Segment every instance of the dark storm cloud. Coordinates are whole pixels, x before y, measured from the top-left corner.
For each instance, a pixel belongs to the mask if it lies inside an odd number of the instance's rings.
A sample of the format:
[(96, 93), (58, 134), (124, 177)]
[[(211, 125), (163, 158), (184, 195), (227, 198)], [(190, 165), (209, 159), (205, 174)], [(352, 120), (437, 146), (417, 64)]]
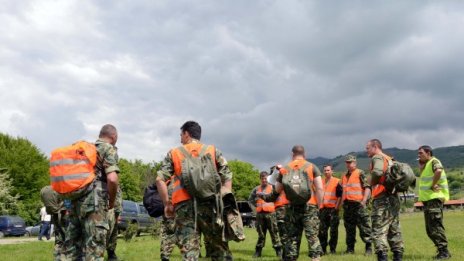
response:
[(363, 149), (366, 141), (374, 136), (382, 139), (386, 146), (413, 148), (425, 143), (435, 146), (464, 144), (462, 119), (464, 90), (462, 78), (464, 49), (463, 4), (454, 2), (350, 2), (328, 3), (304, 1), (164, 1), (121, 1), (110, 4), (104, 1), (85, 3), (79, 2), (31, 1), (19, 4), (10, 3), (0, 8), (0, 22), (5, 25), (0, 30), (0, 88), (4, 94), (0, 98), (4, 108), (0, 113), (1, 131), (28, 137), (48, 153), (51, 148), (76, 139), (95, 139), (102, 124), (114, 123), (120, 131), (119, 149), (123, 157), (159, 161), (168, 149), (179, 144), (179, 128), (184, 121), (192, 119), (199, 121), (203, 128), (205, 142), (215, 143), (227, 157), (249, 161), (260, 167), (288, 160), (290, 149), (294, 144), (305, 144), (309, 156), (333, 156)]

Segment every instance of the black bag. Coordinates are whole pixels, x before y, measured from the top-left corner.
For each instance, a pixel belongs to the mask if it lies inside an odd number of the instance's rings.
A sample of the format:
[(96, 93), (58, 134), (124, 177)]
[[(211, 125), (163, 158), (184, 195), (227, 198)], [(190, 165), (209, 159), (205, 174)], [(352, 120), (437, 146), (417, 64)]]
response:
[(160, 196), (158, 192), (156, 184), (153, 184), (145, 188), (143, 199), (143, 204), (147, 211), (150, 216), (156, 218), (162, 216), (164, 213), (164, 206)]

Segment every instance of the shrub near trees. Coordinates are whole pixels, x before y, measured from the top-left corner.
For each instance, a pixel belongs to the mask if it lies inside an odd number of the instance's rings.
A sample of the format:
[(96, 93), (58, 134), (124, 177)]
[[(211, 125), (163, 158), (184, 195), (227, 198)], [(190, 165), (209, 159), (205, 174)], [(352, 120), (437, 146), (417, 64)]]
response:
[(238, 160), (233, 160), (228, 162), (230, 169), (233, 174), (233, 190), (237, 200), (247, 200), (251, 191), (255, 186), (259, 185), (259, 170), (257, 169), (250, 163)]
[(11, 182), (11, 195), (17, 195), (18, 203), (16, 209), (10, 209), (8, 214), (19, 215), (29, 224), (33, 224), (39, 221), (38, 213), (41, 205), (40, 196), (40, 189), (49, 183), (48, 165), (49, 166), (47, 157), (33, 144), (25, 138), (14, 137), (0, 133), (0, 168), (4, 168), (8, 170), (8, 174)]

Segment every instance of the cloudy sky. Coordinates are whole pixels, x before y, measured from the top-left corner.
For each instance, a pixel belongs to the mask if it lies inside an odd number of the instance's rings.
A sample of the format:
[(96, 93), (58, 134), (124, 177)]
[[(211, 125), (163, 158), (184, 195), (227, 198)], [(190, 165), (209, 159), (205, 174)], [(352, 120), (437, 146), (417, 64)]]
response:
[(429, 144), (435, 147), (464, 144), (464, 58), (464, 2), (450, 1), (294, 1), (41, 1), (5, 1), (0, 7), (0, 132), (28, 138), (47, 154), (54, 148), (81, 139), (94, 140), (102, 124), (113, 123), (119, 130), (118, 146), (122, 157), (147, 161), (160, 161), (169, 149), (179, 144), (179, 127), (187, 120), (196, 120), (203, 126), (203, 142), (216, 144), (228, 159), (241, 159), (262, 167), (288, 160), (291, 146), (297, 143), (305, 145), (309, 157), (323, 156), (330, 157), (363, 149), (367, 140), (376, 137), (382, 140), (385, 146), (414, 149), (423, 144)]

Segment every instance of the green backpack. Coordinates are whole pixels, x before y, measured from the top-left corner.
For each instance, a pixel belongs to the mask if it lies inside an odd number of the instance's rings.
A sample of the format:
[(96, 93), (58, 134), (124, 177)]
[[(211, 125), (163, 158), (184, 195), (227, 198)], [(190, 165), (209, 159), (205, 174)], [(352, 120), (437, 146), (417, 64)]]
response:
[(409, 191), (409, 187), (414, 188), (416, 181), (416, 177), (412, 169), (408, 164), (399, 162), (392, 159), (389, 163), (389, 167), (387, 173), (386, 172), (385, 186), (388, 191), (392, 193), (401, 192), (405, 192)]
[(221, 180), (214, 163), (214, 159), (212, 159), (210, 154), (205, 154), (208, 145), (204, 145), (201, 150), (198, 157), (194, 157), (182, 146), (179, 147), (180, 152), (185, 156), (182, 162), (182, 171), (181, 175), (183, 184), (190, 195), (195, 198), (200, 200), (209, 198), (220, 195), (221, 184)]
[(64, 207), (63, 200), (57, 192), (53, 190), (51, 186), (50, 185), (42, 188), (40, 192), (41, 198), (42, 201), (46, 209), (46, 212), (51, 215), (51, 214), (55, 214), (60, 212)]
[(285, 168), (288, 173), (282, 176), (282, 182), (287, 199), (291, 202), (292, 205), (301, 205), (306, 204), (311, 197), (311, 181), (309, 178), (309, 173), (306, 172), (306, 170), (312, 163), (307, 162), (300, 168), (295, 170), (287, 166)]

